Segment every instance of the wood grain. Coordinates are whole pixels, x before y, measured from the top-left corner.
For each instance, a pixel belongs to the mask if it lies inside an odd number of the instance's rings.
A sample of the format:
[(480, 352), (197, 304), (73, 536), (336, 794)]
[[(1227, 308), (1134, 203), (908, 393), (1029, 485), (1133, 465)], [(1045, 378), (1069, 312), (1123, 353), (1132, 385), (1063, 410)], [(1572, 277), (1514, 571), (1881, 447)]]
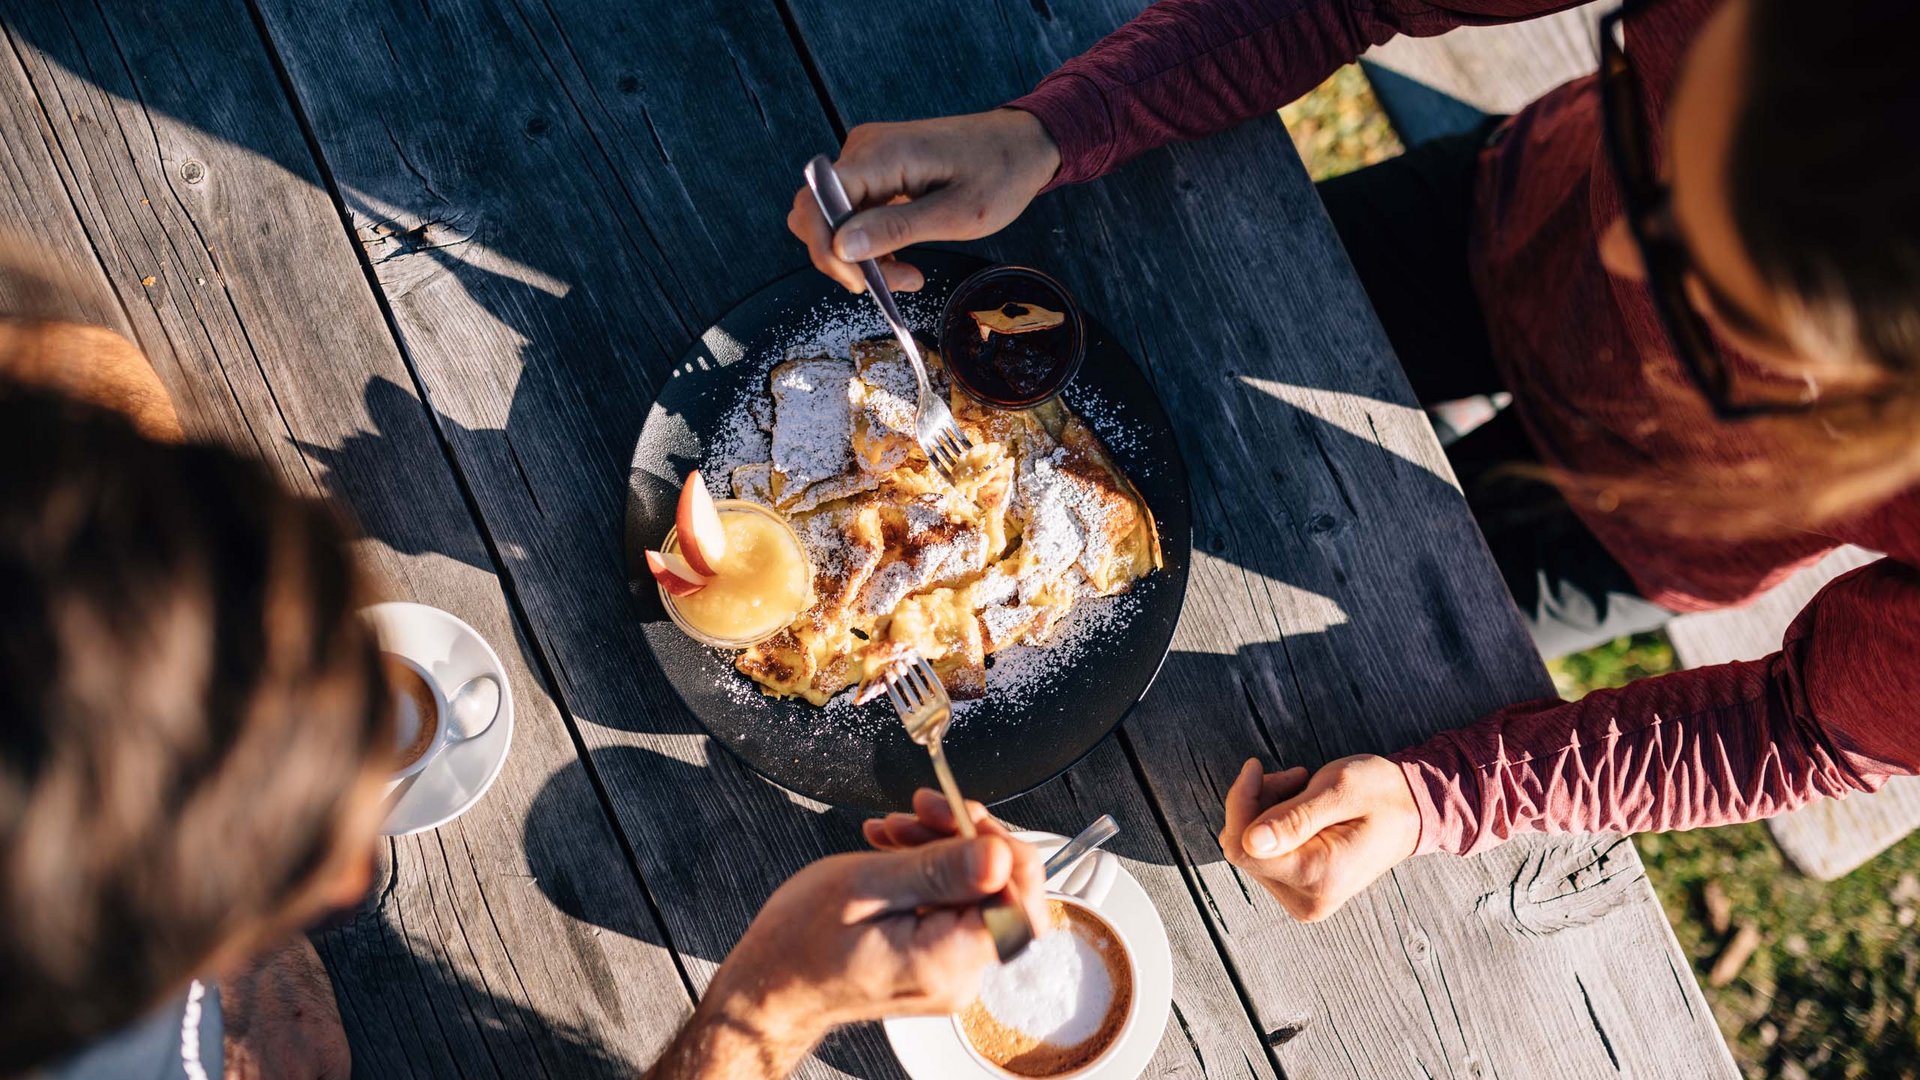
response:
[[(623, 471), (655, 386), (688, 340), (739, 296), (803, 260), (782, 224), (803, 161), (834, 138), (776, 11), (714, 3), (608, 9), (592, 4), (437, 3), (429, 14), (371, 2), (316, 9), (269, 1), (264, 16), (453, 450), (500, 550), (538, 647), (552, 660), (564, 701), (693, 979), (702, 986), (766, 895), (799, 865), (858, 843), (856, 819), (806, 806), (755, 778), (710, 744), (659, 679), (626, 604), (620, 534)], [(1170, 1025), (1159, 1059), (1164, 1074), (1271, 1075), (1272, 1069), (1124, 756), (1102, 750), (1060, 784), (1009, 812), (1022, 825), (1072, 832), (1101, 809), (1126, 819), (1126, 851), (1167, 917), (1181, 968), (1182, 1023)], [(872, 1028), (839, 1036), (801, 1070), (806, 1075), (896, 1075), (898, 1068)], [(343, 61), (334, 47), (339, 22), (378, 27), (382, 48)], [(393, 58), (430, 58), (432, 70)]]
[[(1840, 799), (1825, 799), (1768, 820), (1767, 827), (1790, 864), (1818, 880), (1833, 880), (1848, 873), (1920, 827), (1920, 778), (1896, 777), (1874, 794), (1856, 793)], [(1879, 558), (1875, 553), (1847, 545), (1800, 572), (1744, 608), (1682, 616), (1669, 623), (1668, 632), (1680, 663), (1688, 668), (1761, 658), (1779, 650), (1786, 628), (1821, 588), (1838, 575)]]
[(1596, 31), (1599, 18), (1617, 4), (1597, 1), (1523, 22), (1481, 27), (1462, 27), (1433, 38), (1398, 37), (1367, 51), (1365, 59), (1438, 90), (1490, 114), (1513, 113), (1555, 87), (1596, 70), (1598, 61)]
[[(650, 1060), (689, 1009), (690, 998), (591, 784), (558, 782), (581, 768), (566, 726), (515, 642), (520, 635), (492, 562), (245, 8), (238, 4), (144, 5), (127, 2), (90, 7), (12, 3), (0, 9), (12, 47), (0, 61), (1, 221), (62, 256), (116, 303), (103, 314), (147, 349), (198, 435), (221, 440), (266, 458), (295, 490), (332, 494), (351, 506), (371, 536), (362, 553), (395, 597), (422, 600), (461, 615), (499, 648), (517, 704), (517, 734), (505, 772), (487, 796), (456, 824), (391, 845), (397, 870), (369, 914), (319, 939), (337, 987), (362, 1076), (623, 1076)], [(540, 867), (565, 877), (573, 911), (559, 910), (533, 878)], [(631, 932), (601, 935), (598, 924), (622, 920)]]
[[(1126, 737), (1243, 989), (1289, 1076), (1731, 1074), (1734, 1067), (1629, 845), (1603, 837), (1523, 840), (1471, 861), (1431, 856), (1406, 865), (1324, 924), (1298, 925), (1219, 857), (1220, 796), (1246, 755), (1293, 764), (1401, 747), (1506, 703), (1551, 691), (1427, 426), (1276, 118), (1201, 143), (1149, 154), (1104, 181), (1047, 196), (985, 250), (1055, 271), (1149, 366), (1182, 440), (1194, 488), (1197, 557), (1185, 617), (1160, 683), (1126, 725)], [(795, 18), (836, 105), (850, 123), (983, 109), (1009, 99), (1137, 10), (1131, 3), (846, 5), (797, 0)]]

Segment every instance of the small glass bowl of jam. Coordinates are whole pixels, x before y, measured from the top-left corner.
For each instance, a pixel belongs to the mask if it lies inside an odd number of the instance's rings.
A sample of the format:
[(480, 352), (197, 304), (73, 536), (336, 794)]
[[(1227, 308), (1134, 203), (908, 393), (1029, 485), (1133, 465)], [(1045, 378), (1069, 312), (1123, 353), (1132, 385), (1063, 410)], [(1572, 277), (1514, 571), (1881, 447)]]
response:
[(1077, 371), (1085, 355), (1085, 333), (1079, 307), (1061, 284), (1051, 277), (1031, 268), (997, 265), (972, 274), (958, 285), (944, 307), (940, 330), (941, 354), (954, 382), (967, 395), (987, 405), (1008, 410), (1038, 406), (1060, 393)]

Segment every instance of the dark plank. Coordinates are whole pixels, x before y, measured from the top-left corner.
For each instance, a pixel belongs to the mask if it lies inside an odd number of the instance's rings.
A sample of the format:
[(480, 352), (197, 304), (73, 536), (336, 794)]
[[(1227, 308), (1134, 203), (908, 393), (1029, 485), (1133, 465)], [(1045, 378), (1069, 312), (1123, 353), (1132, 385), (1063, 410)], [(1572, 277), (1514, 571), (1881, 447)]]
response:
[[(619, 535), (625, 466), (656, 383), (692, 335), (750, 289), (803, 261), (781, 226), (801, 161), (834, 138), (773, 6), (702, 3), (609, 7), (580, 0), (528, 6), (479, 0), (418, 8), (369, 0), (328, 6), (265, 0), (262, 12), (423, 381), (544, 653), (672, 937), (701, 986), (764, 897), (798, 865), (859, 842), (854, 819), (795, 804), (711, 747), (657, 677), (627, 606)], [(1070, 831), (1102, 809), (1127, 820), (1124, 846), (1169, 921), (1182, 966), (1181, 1001), (1189, 1023), (1170, 1025), (1160, 1061), (1163, 1073), (1269, 1074), (1269, 1064), (1124, 757), (1108, 749), (1014, 813), (1020, 824)], [(896, 1075), (898, 1069), (872, 1029), (835, 1039), (804, 1074)], [(339, 26), (365, 27), (365, 49), (339, 50)]]
[(375, 909), (319, 940), (337, 985), (362, 1076), (625, 1076), (654, 1057), (691, 1002), (559, 713), (515, 642), (521, 635), (478, 531), (245, 7), (237, 3), (147, 5), (128, 2), (93, 6), (11, 3), (0, 9), (13, 49), (0, 59), (0, 220), (63, 255), (101, 290), (96, 310), (146, 347), (197, 433), (260, 453), (298, 490), (332, 493), (351, 505), (373, 537), (362, 552), (393, 594), (455, 611), (492, 640), (506, 663), (518, 708), (513, 754), (492, 792), (454, 825), (391, 845), (396, 868)]
[[(1519, 841), (1473, 861), (1431, 857), (1407, 865), (1324, 924), (1297, 925), (1219, 856), (1220, 794), (1247, 754), (1307, 765), (1352, 752), (1398, 748), (1499, 705), (1551, 691), (1431, 435), (1276, 118), (1204, 143), (1152, 154), (1107, 181), (1044, 198), (1017, 228), (983, 247), (1008, 261), (1035, 261), (1058, 273), (1147, 363), (1181, 434), (1195, 492), (1197, 560), (1185, 618), (1160, 684), (1126, 726), (1127, 739), (1262, 1026), (1282, 1041), (1278, 1060), (1290, 1075), (1599, 1076), (1617, 1072), (1730, 1076), (1732, 1063), (1629, 844), (1604, 838)], [(946, 2), (905, 5), (795, 0), (796, 21), (839, 111), (850, 123), (984, 109), (1011, 98), (1139, 8), (1128, 0), (1082, 5)]]

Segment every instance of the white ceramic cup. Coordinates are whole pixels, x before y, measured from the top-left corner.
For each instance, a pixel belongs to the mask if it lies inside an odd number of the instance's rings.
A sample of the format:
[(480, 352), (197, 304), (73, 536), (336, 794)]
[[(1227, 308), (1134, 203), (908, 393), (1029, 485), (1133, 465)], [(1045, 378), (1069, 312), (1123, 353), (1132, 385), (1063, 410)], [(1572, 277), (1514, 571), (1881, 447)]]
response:
[(431, 693), (435, 710), (432, 719), (435, 726), (434, 736), (423, 753), (413, 762), (395, 771), (389, 779), (393, 782), (402, 781), (423, 771), (453, 740), (450, 734), (451, 708), (444, 691), (437, 680), (421, 665), (408, 658), (392, 652), (383, 652), (383, 659), (406, 666), (420, 677)]
[[(1140, 968), (1133, 946), (1121, 929), (1103, 915), (1095, 905), (1074, 895), (1049, 891), (1048, 898), (1086, 911), (1101, 922), (1121, 946), (1126, 958), (1129, 981), (1132, 991), (1127, 1014), (1121, 1026), (1098, 1056), (1077, 1069), (1040, 1078), (1030, 1077), (1003, 1069), (980, 1053), (967, 1036), (958, 1014), (952, 1018), (955, 1035), (966, 1052), (976, 1063), (990, 1074), (1003, 1080), (1075, 1080), (1089, 1075), (1102, 1066), (1127, 1038), (1137, 1024), (1143, 1003)], [(1066, 929), (1053, 932), (1071, 932)]]

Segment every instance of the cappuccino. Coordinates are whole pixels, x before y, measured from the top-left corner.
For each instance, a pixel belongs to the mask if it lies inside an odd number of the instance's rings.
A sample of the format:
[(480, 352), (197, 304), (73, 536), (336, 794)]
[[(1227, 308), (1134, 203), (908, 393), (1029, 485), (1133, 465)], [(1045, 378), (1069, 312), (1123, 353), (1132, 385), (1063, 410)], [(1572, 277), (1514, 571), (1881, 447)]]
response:
[(382, 654), (394, 710), (396, 749), (398, 758), (395, 770), (402, 773), (416, 764), (433, 746), (439, 730), (440, 708), (436, 692), (412, 665), (390, 654)]
[(979, 999), (960, 1014), (959, 1023), (967, 1040), (984, 1059), (1008, 1073), (1029, 1077), (1053, 1077), (1077, 1071), (1097, 1061), (1116, 1041), (1131, 1011), (1134, 992), (1131, 963), (1116, 932), (1096, 914), (1080, 906), (1050, 899), (1047, 911), (1051, 932), (1035, 941), (1020, 957), (986, 974)]

